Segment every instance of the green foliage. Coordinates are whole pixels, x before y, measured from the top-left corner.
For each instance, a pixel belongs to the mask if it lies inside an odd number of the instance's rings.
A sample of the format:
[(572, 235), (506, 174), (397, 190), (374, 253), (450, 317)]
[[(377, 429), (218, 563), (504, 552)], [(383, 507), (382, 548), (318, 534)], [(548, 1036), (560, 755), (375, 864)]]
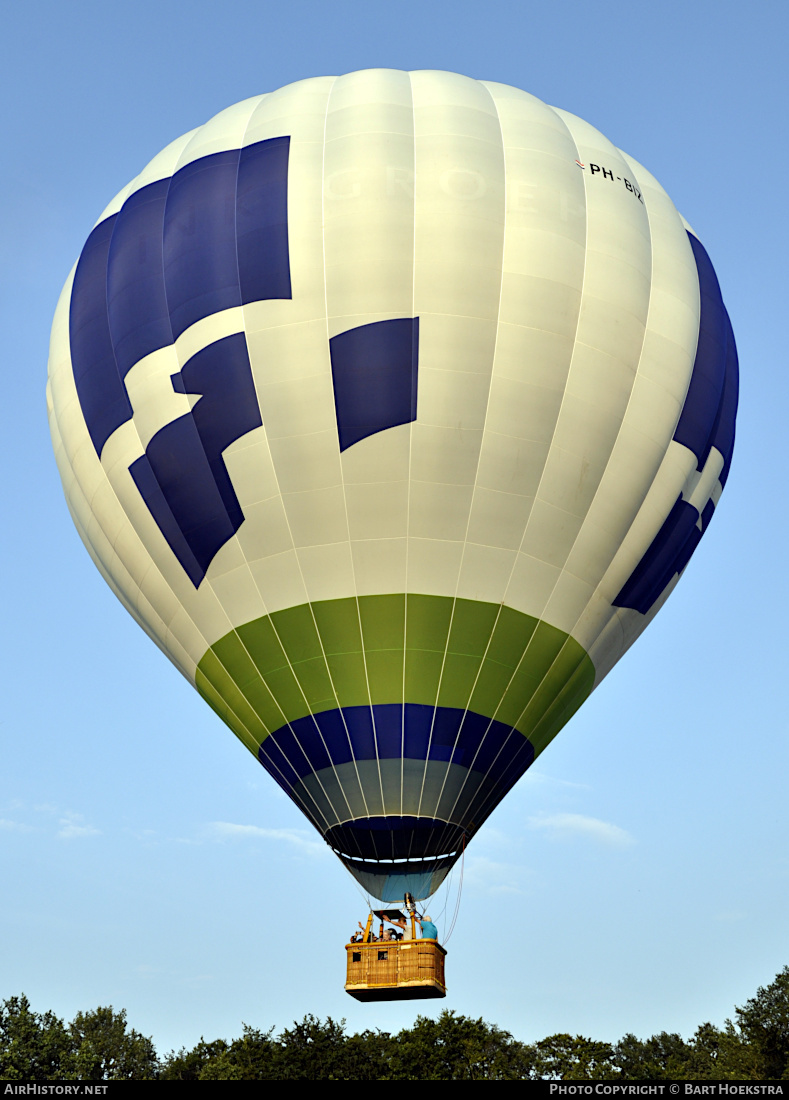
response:
[(324, 1023), (310, 1014), (274, 1039), (273, 1028), (266, 1033), (243, 1024), (243, 1036), (229, 1044), (221, 1041), (209, 1044), (202, 1040), (193, 1051), (171, 1054), (162, 1067), (160, 1079), (179, 1080), (376, 1080), (387, 1079), (390, 1038), (384, 1033), (367, 1031), (347, 1037), (344, 1020), (338, 1023), (329, 1017)]
[(50, 1012), (39, 1014), (33, 1012), (26, 997), (11, 997), (0, 1005), (0, 1080), (28, 1082), (59, 1081), (151, 1080), (158, 1075), (158, 1061), (153, 1042), (135, 1031), (127, 1031), (125, 1010), (115, 1013), (111, 1007), (99, 1008), (92, 1012), (78, 1014), (69, 1026)]
[(683, 1069), (687, 1062), (690, 1048), (678, 1034), (662, 1032), (645, 1040), (640, 1040), (630, 1033), (626, 1034), (613, 1048), (613, 1063), (623, 1080), (658, 1080), (682, 1078)]
[(160, 1073), (160, 1079), (167, 1080), (195, 1081), (200, 1079), (201, 1073), (207, 1066), (216, 1062), (223, 1056), (228, 1049), (228, 1044), (223, 1040), (217, 1040), (207, 1044), (202, 1037), (200, 1041), (191, 1052), (182, 1047), (178, 1053), (172, 1052), (163, 1061)]
[(662, 1032), (642, 1041), (629, 1033), (613, 1045), (578, 1036), (555, 1034), (528, 1046), (497, 1026), (444, 1009), (436, 1019), (419, 1015), (413, 1026), (393, 1035), (378, 1030), (346, 1035), (345, 1021), (321, 1020), (309, 1014), (278, 1035), (244, 1025), (242, 1037), (231, 1042), (201, 1040), (191, 1051), (184, 1048), (159, 1061), (152, 1040), (127, 1027), (126, 1011), (105, 1007), (77, 1015), (69, 1025), (50, 1012), (36, 1014), (23, 994), (0, 1003), (0, 1080), (24, 1082), (138, 1080), (347, 1080), (380, 1081), (530, 1080), (573, 1081), (789, 1080), (789, 970), (788, 966), (743, 1006), (735, 1008), (735, 1022), (727, 1020), (722, 1028), (704, 1022), (688, 1041), (674, 1033)]
[(629, 1033), (615, 1045), (613, 1063), (622, 1080), (759, 1080), (766, 1077), (754, 1046), (748, 1043), (728, 1020), (722, 1030), (707, 1022), (699, 1026), (691, 1040), (686, 1041), (676, 1034), (661, 1033), (646, 1040), (639, 1040)]
[(143, 1036), (135, 1030), (127, 1031), (125, 1010), (115, 1013), (111, 1007), (98, 1007), (94, 1012), (77, 1014), (69, 1028), (75, 1051), (75, 1075), (77, 1080), (85, 1081), (128, 1080), (151, 1080), (157, 1076), (158, 1060), (152, 1040)]
[(538, 1042), (533, 1048), (534, 1057), (532, 1074), (534, 1078), (546, 1080), (602, 1080), (618, 1076), (613, 1062), (613, 1049), (609, 1044), (597, 1042), (581, 1036), (572, 1037), (568, 1034), (556, 1034)]
[(789, 1079), (789, 967), (784, 967), (771, 984), (765, 988), (760, 987), (755, 997), (747, 1001), (745, 1006), (736, 1008), (735, 1012), (737, 1028), (743, 1040), (756, 1053), (758, 1068), (762, 1077), (774, 1079)]
[(515, 1041), (509, 1033), (480, 1019), (475, 1020), (445, 1009), (436, 1020), (419, 1016), (412, 1028), (404, 1030), (397, 1035), (390, 1062), (390, 1080), (517, 1080), (530, 1076), (530, 1064), (523, 1045)]
[(344, 1070), (345, 1020), (337, 1023), (328, 1017), (324, 1025), (312, 1015), (307, 1015), (300, 1024), (294, 1022), (293, 1029), (283, 1031), (278, 1040), (278, 1079), (327, 1080), (347, 1080)]
[(642, 1042), (628, 1034), (616, 1045), (614, 1062), (623, 1080), (651, 1079), (698, 1080), (772, 1080), (789, 1079), (789, 967), (785, 967), (768, 987), (758, 989), (756, 996), (735, 1010), (736, 1024), (728, 1019), (722, 1029), (708, 1023), (700, 1025), (688, 1043), (678, 1035), (662, 1033)]
[(273, 1028), (266, 1032), (262, 1032), (245, 1024), (243, 1028), (243, 1037), (230, 1044), (212, 1060), (208, 1060), (201, 1070), (198, 1079), (203, 1080), (272, 1080), (275, 1065), (276, 1045), (271, 1038)]
[(279, 1080), (299, 1079), (310, 1080), (372, 1080), (387, 1079), (387, 1067), (390, 1039), (388, 1034), (368, 1031), (348, 1038), (345, 1034), (345, 1020), (337, 1023), (329, 1017), (324, 1024), (309, 1014), (300, 1024), (295, 1023), (292, 1029), (283, 1031), (277, 1040), (278, 1050), (276, 1065)]
[(39, 1014), (33, 1012), (26, 996), (9, 998), (0, 1005), (0, 1080), (11, 1081), (40, 1082), (60, 1079), (75, 1080), (73, 1043), (63, 1021), (50, 1012)]
[(364, 1032), (347, 1037), (346, 1044), (345, 1080), (363, 1080), (370, 1081), (391, 1079), (390, 1062), (394, 1042), (389, 1034), (384, 1032), (365, 1030)]
[(758, 1066), (754, 1048), (745, 1042), (742, 1036), (733, 1026), (730, 1021), (726, 1021), (724, 1028), (720, 1029), (709, 1023), (700, 1025), (691, 1041), (691, 1051), (687, 1066), (687, 1077), (696, 1079), (745, 1080), (759, 1079), (762, 1075)]

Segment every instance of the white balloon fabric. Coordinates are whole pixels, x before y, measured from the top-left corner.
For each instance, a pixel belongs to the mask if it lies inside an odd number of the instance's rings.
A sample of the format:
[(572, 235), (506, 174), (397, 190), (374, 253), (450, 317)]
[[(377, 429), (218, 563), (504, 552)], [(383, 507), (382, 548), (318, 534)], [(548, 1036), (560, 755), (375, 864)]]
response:
[(649, 623), (681, 575), (718, 502), (731, 463), (737, 398), (737, 356), (729, 322), (707, 253), (654, 178), (589, 124), (518, 89), (444, 72), (373, 70), (301, 81), (235, 105), (167, 147), (104, 210), (63, 290), (52, 332), (48, 399), (55, 452), (74, 523), (99, 569), (126, 608), (287, 792), (366, 889), (384, 901), (431, 895), (487, 815)]

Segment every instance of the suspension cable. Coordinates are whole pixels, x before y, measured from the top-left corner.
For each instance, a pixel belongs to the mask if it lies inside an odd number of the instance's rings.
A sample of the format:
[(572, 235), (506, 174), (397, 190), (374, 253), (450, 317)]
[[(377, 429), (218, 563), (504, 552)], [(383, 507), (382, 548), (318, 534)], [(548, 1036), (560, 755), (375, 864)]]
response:
[(464, 834), (461, 854), (459, 880), (457, 897), (454, 912), (449, 930), (445, 938), (444, 943), (448, 942), (454, 930), (458, 917), (462, 892), (464, 873), (465, 845), (465, 834)]

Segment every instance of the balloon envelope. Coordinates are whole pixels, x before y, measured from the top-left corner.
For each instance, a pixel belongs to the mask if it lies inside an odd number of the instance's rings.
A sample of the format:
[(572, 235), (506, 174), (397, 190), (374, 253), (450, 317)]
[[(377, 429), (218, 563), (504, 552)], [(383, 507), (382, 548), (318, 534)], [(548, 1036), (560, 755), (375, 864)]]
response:
[(110, 204), (93, 230), (63, 291), (53, 326), (48, 394), (54, 446), (73, 519), (97, 565), (124, 605), (302, 810), (365, 888), (384, 901), (431, 894), (482, 822), (651, 620), (682, 573), (716, 507), (732, 459), (738, 365), (731, 329), (708, 255), (652, 175), (582, 120), (514, 88), (446, 73), (373, 70), (303, 81), (237, 104), (167, 147)]

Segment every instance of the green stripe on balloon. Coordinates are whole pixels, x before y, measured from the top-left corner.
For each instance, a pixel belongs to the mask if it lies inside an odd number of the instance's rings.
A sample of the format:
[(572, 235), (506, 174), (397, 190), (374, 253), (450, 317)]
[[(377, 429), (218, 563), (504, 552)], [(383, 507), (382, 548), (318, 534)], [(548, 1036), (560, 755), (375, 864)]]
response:
[(196, 686), (205, 699), (254, 754), (267, 735), (294, 720), (335, 708), (404, 702), (465, 709), (513, 726), (530, 739), (538, 755), (591, 693), (595, 669), (587, 653), (570, 635), (543, 621), (501, 605), (440, 596), (388, 594), (304, 604), (255, 619), (224, 636), (207, 651), (197, 667)]

